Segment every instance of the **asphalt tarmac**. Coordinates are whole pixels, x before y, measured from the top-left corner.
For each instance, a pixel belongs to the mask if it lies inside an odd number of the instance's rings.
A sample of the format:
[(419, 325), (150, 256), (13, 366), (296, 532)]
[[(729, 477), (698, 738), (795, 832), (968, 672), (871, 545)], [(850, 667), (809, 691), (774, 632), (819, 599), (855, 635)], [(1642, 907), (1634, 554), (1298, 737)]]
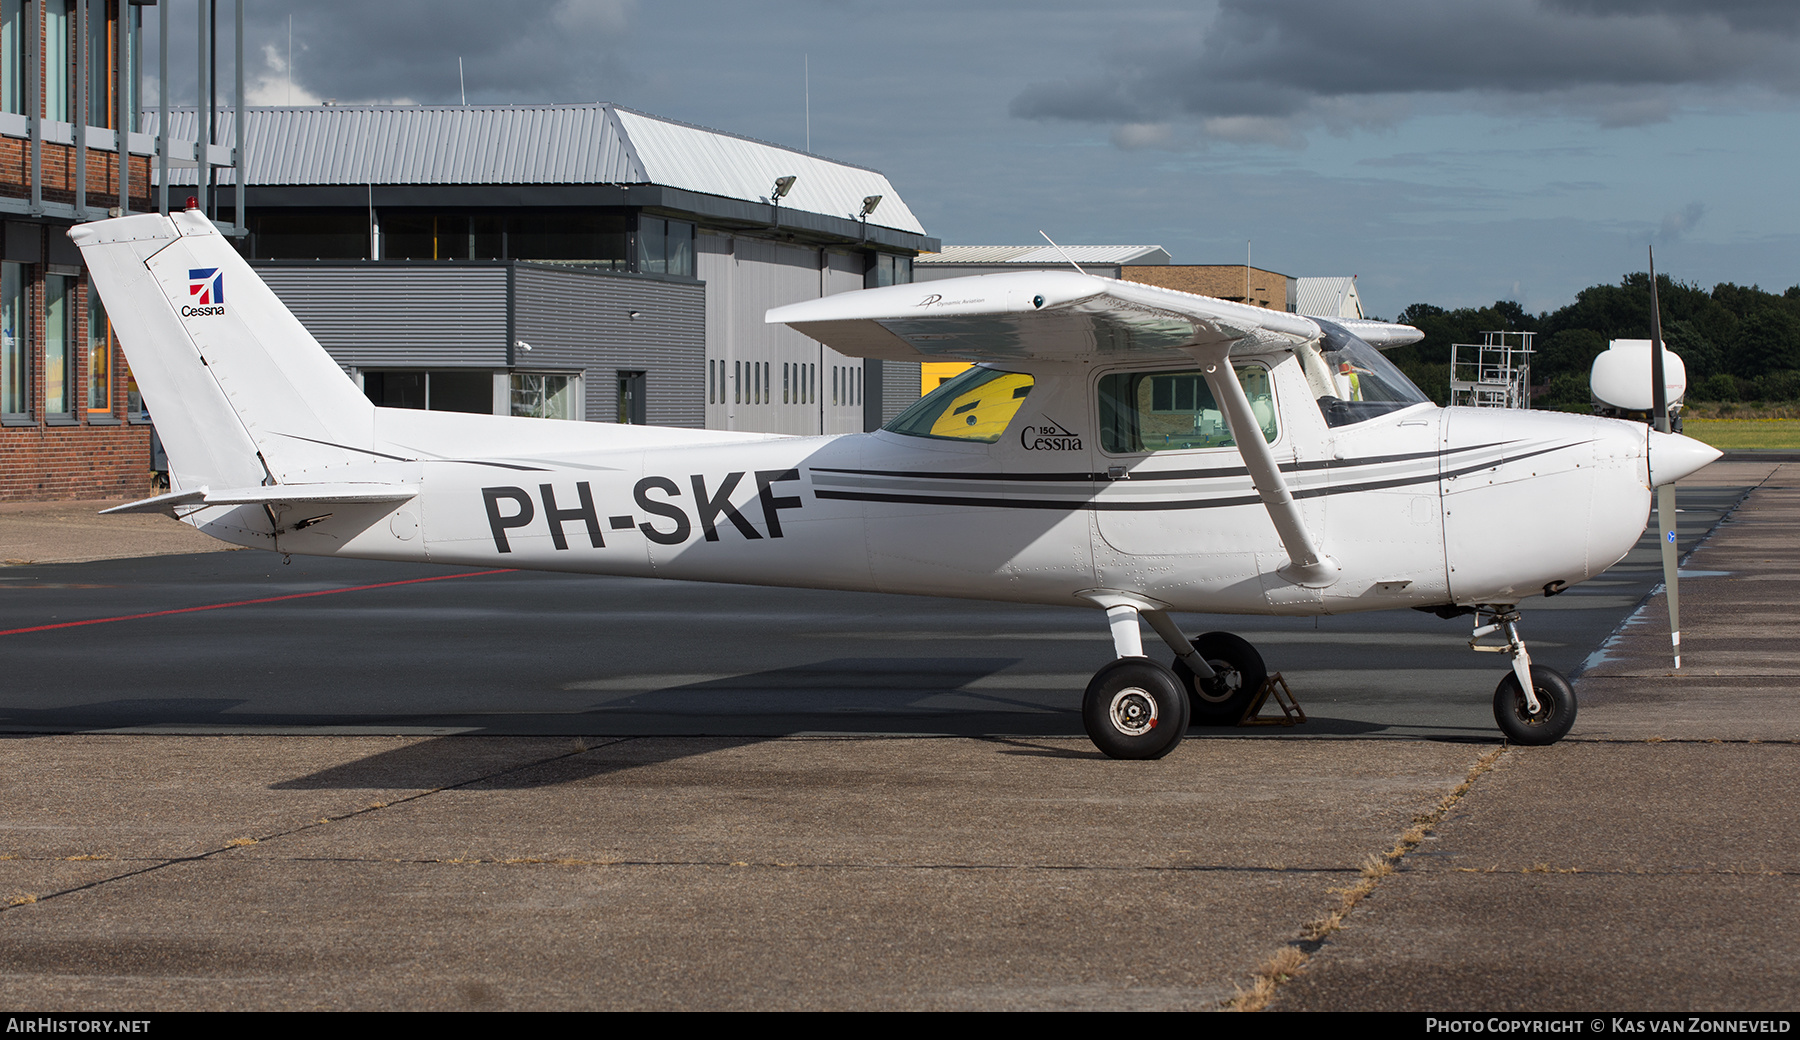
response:
[[(0, 727), (16, 732), (321, 733), (779, 737), (793, 735), (1083, 736), (1078, 706), (1087, 681), (1112, 655), (1104, 615), (1093, 609), (1037, 607), (952, 600), (295, 557), (242, 551), (0, 569), (0, 625), (11, 688), (0, 705)], [(1232, 630), (1258, 646), (1271, 671), (1281, 671), (1310, 717), (1306, 725), (1282, 736), (1494, 740), (1491, 693), (1505, 671), (1504, 658), (1468, 651), (1469, 620), (1400, 611), (1314, 619), (1181, 615), (1189, 632)], [(1534, 660), (1574, 676), (1662, 577), (1653, 539), (1603, 576), (1552, 598), (1527, 601), (1524, 628)], [(1744, 495), (1743, 485), (1684, 488), (1680, 531), (1691, 544)], [(19, 629), (123, 617), (130, 619), (27, 632)]]
[[(1199, 730), (1161, 763), (1102, 760), (1081, 733), (1079, 694), (1111, 645), (1097, 612), (939, 600), (211, 553), (0, 567), (0, 864), (0, 1004), (10, 1008), (1219, 1008), (1272, 998), (1274, 1008), (1769, 1008), (1795, 1004), (1795, 956), (1775, 939), (1795, 911), (1797, 722), (1787, 635), (1800, 534), (1780, 466), (1737, 462), (1712, 466), (1681, 486), (1683, 547), (1713, 532), (1683, 585), (1689, 667), (1669, 678), (1649, 595), (1661, 578), (1653, 536), (1603, 578), (1525, 607), (1533, 659), (1577, 676), (1584, 709), (1571, 739), (1550, 749), (1503, 748), (1490, 709), (1504, 659), (1466, 649), (1468, 622), (1409, 612), (1312, 620), (1188, 617), (1188, 628), (1239, 632), (1287, 679), (1310, 718), (1295, 728)], [(1303, 961), (1270, 975), (1275, 956)]]

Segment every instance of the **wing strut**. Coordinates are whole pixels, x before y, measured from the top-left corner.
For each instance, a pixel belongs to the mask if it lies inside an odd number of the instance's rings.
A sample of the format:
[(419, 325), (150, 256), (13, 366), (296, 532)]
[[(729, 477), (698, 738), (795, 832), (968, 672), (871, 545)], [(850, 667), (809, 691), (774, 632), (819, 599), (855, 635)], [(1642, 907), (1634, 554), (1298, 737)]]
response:
[(1289, 557), (1289, 564), (1279, 570), (1283, 577), (1305, 587), (1324, 588), (1336, 582), (1341, 570), (1338, 564), (1320, 551), (1307, 529), (1252, 410), (1247, 397), (1228, 359), (1229, 343), (1195, 350), (1214, 399), (1222, 405), (1227, 425)]

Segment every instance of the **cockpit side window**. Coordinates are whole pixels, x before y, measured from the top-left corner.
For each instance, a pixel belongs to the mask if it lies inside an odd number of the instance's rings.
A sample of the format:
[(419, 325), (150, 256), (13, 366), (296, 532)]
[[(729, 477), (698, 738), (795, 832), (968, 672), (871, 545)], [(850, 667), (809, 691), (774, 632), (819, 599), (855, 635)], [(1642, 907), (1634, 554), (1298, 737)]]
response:
[[(1197, 370), (1169, 372), (1120, 372), (1102, 376), (1098, 391), (1102, 450), (1117, 454), (1225, 447), (1236, 443), (1202, 373)], [(1273, 443), (1279, 434), (1269, 370), (1259, 365), (1241, 365), (1235, 369), (1266, 441)]]
[(1031, 391), (1035, 382), (1033, 376), (977, 366), (947, 381), (903, 412), (884, 428), (891, 432), (912, 436), (990, 443), (998, 441)]

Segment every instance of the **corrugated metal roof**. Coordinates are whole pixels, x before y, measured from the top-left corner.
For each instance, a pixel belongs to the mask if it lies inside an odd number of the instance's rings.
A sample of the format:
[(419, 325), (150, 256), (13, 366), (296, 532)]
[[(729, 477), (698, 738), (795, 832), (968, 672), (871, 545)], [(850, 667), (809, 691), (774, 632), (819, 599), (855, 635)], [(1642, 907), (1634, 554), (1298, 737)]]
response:
[(753, 202), (765, 199), (779, 176), (797, 177), (789, 194), (781, 200), (782, 207), (856, 220), (866, 196), (881, 195), (882, 199), (868, 221), (873, 224), (923, 234), (925, 230), (882, 173), (758, 141), (646, 115), (623, 108), (613, 108), (626, 136), (642, 161), (649, 182)]
[(1047, 245), (1029, 246), (947, 246), (940, 252), (922, 255), (914, 259), (916, 264), (971, 264), (980, 263), (1001, 264), (1066, 263), (1064, 253), (1078, 263), (1109, 264), (1168, 264), (1172, 256), (1162, 247), (1155, 245), (1064, 245), (1060, 251)]
[[(923, 235), (923, 227), (882, 173), (775, 145), (604, 104), (494, 106), (331, 106), (246, 108), (247, 182), (258, 185), (397, 184), (653, 184), (750, 202), (765, 201), (777, 176), (798, 178), (782, 207), (854, 220), (866, 195), (884, 196), (868, 223)], [(170, 108), (170, 134), (177, 140), (194, 138), (199, 113), (192, 107)], [(220, 111), (218, 141), (233, 141), (232, 113)], [(171, 184), (194, 184), (192, 169), (171, 171)], [(148, 132), (155, 133), (156, 113), (147, 111)]]
[(1296, 309), (1300, 314), (1329, 317), (1364, 318), (1355, 276), (1344, 277), (1301, 277), (1296, 279)]

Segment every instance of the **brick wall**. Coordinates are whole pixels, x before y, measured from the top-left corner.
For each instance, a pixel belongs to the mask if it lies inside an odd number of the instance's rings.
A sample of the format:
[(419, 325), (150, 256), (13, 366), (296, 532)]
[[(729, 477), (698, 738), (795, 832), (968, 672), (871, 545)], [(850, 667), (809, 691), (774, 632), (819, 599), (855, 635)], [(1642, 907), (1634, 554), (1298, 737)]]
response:
[[(1121, 268), (1121, 280), (1153, 285), (1221, 299), (1243, 302), (1277, 310), (1287, 310), (1288, 275), (1241, 265), (1128, 265)], [(1246, 272), (1250, 290), (1246, 300)]]
[[(90, 361), (87, 350), (88, 290), (85, 274), (77, 279), (69, 300), (69, 334), (75, 343), (74, 412), (66, 417), (46, 415), (45, 314), (45, 264), (23, 265), (30, 338), (25, 360), (29, 381), (29, 414), (9, 417), (0, 429), (0, 500), (25, 501), (75, 499), (140, 498), (150, 494), (150, 426), (125, 422), (129, 385), (129, 371), (116, 342), (111, 348), (112, 370), (110, 412), (86, 407)], [(63, 234), (61, 227), (45, 226), (40, 234)]]
[(0, 429), (0, 501), (39, 501), (81, 499), (136, 499), (149, 495), (149, 467), (150, 427), (142, 425), (101, 426), (97, 425), (51, 426), (41, 425)]
[[(43, 143), (40, 161), (42, 172), (42, 196), (45, 201), (72, 204), (74, 196), (75, 149), (71, 146), (47, 143)], [(0, 139), (0, 195), (25, 198), (30, 196), (30, 150), (28, 140), (5, 137)], [(113, 153), (90, 150), (88, 154), (87, 187), (89, 205), (101, 211), (117, 205), (117, 156)], [(149, 158), (133, 156), (130, 163), (130, 187), (134, 212), (152, 209)]]

